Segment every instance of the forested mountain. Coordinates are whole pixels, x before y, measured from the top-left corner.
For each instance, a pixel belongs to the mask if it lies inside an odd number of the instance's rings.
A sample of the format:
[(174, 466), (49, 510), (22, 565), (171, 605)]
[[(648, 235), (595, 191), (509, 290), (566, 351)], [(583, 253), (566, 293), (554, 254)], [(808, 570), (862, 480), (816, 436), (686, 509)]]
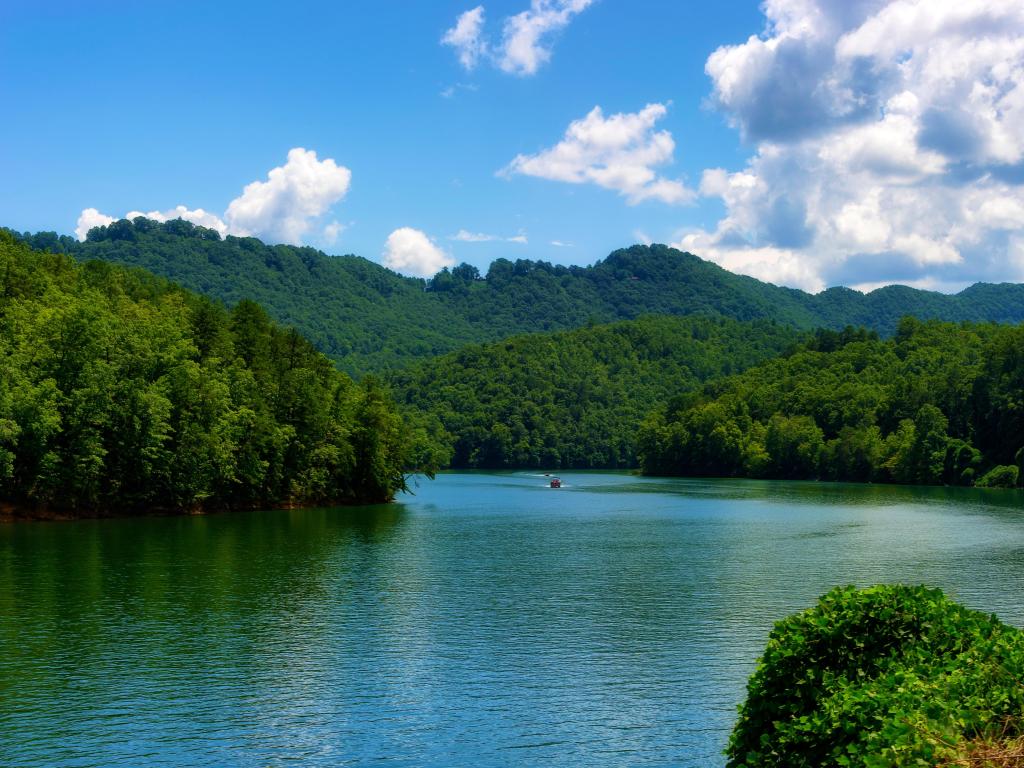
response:
[(498, 259), (483, 276), (467, 264), (440, 273), (429, 281), (401, 277), (368, 260), (352, 256), (331, 257), (310, 248), (265, 245), (255, 238), (220, 237), (217, 233), (179, 220), (160, 224), (140, 218), (93, 229), (84, 243), (50, 233), (21, 236), (34, 247), (70, 253), (80, 260), (98, 259), (142, 267), (232, 305), (247, 297), (261, 303), (276, 321), (295, 327), (351, 374), (396, 369), (419, 359), (452, 351), (467, 343), (497, 340), (514, 334), (570, 329), (653, 314), (717, 314), (739, 320), (771, 319), (800, 328), (866, 326), (889, 336), (902, 315), (951, 320), (1018, 322), (1024, 319), (1024, 286), (1014, 284), (976, 285), (955, 296), (895, 286), (864, 294), (841, 287), (813, 295), (733, 274), (701, 258), (659, 245), (623, 248), (590, 267), (563, 267), (544, 262)]
[(770, 321), (740, 322), (725, 318), (657, 316), (564, 332), (520, 336), (500, 342), (472, 346), (391, 375), (390, 382), (396, 401), (438, 418), (452, 437), (453, 467), (569, 467), (636, 467), (636, 436), (640, 423), (655, 406), (677, 392), (716, 376), (727, 375), (764, 361), (795, 345), (803, 336), (793, 328)]
[(866, 331), (820, 332), (797, 351), (748, 370), (732, 378), (709, 382), (703, 389), (674, 398), (646, 422), (640, 436), (642, 467), (649, 474), (734, 476), (996, 486), (1017, 486), (1024, 477), (1024, 327), (989, 324), (950, 324), (903, 319), (894, 337), (885, 341)]
[(241, 300), (231, 310), (149, 274), (98, 261), (80, 265), (68, 256), (35, 252), (0, 231), (0, 471), (0, 505), (19, 512), (46, 509), (74, 514), (258, 506), (318, 502), (385, 501), (404, 485), (404, 472), (417, 462), (416, 451), (425, 448), (377, 382), (354, 383), (296, 332), (273, 324), (258, 304)]
[(69, 237), (46, 233), (24, 237), (31, 247), (70, 254), (81, 261), (100, 260), (140, 267), (232, 306), (246, 298), (259, 302), (277, 322), (294, 327), (349, 374), (358, 375), (446, 352), (487, 336), (447, 310), (437, 297), (425, 291), (426, 281), (401, 277), (368, 260), (352, 256), (329, 257), (313, 249), (282, 245), (268, 246), (254, 238), (220, 237), (218, 233), (180, 220), (159, 224), (139, 217), (134, 223), (125, 220), (92, 231), (88, 240), (80, 243)]

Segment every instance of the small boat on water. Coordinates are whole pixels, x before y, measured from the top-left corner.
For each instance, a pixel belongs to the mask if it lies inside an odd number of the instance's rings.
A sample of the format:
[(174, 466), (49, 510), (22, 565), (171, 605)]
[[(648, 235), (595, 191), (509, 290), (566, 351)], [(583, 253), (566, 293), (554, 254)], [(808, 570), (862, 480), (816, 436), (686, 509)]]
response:
[(558, 477), (553, 477), (550, 482), (550, 488), (561, 488), (561, 481)]

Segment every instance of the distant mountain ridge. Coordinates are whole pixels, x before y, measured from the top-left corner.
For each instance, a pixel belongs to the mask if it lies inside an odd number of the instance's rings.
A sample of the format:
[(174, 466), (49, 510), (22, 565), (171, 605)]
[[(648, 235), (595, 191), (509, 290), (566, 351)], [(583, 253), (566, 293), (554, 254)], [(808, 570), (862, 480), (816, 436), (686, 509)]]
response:
[(261, 303), (277, 322), (293, 325), (348, 372), (356, 375), (402, 368), (414, 361), (456, 350), (468, 343), (493, 341), (521, 333), (564, 330), (650, 315), (718, 315), (738, 320), (770, 319), (801, 329), (864, 326), (890, 336), (903, 316), (952, 321), (991, 321), (1013, 323), (1024, 321), (1024, 284), (976, 284), (953, 296), (894, 285), (863, 294), (848, 288), (832, 288), (815, 295), (737, 275), (701, 258), (663, 245), (635, 246), (618, 250), (589, 267), (553, 265), (542, 261), (497, 259), (483, 277), (468, 263), (440, 272), (430, 281), (404, 277), (357, 256), (329, 256), (313, 248), (282, 245), (269, 246), (254, 238), (220, 237), (219, 233), (179, 220), (161, 223), (139, 218), (93, 229), (84, 243), (52, 233), (16, 235), (35, 248), (68, 253), (81, 260), (95, 259), (144, 268), (232, 306), (245, 297)]

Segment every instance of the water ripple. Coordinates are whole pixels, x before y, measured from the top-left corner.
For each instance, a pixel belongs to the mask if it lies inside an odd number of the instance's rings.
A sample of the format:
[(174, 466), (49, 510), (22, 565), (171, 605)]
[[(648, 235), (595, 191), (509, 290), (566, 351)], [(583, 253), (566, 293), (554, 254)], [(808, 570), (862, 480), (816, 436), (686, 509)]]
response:
[(531, 474), (446, 474), (401, 503), (382, 507), (48, 524), (22, 523), (0, 527), (0, 766), (167, 766), (718, 766), (743, 688), (772, 624), (836, 584), (898, 581), (939, 585), (967, 604), (1024, 624), (1024, 607), (1016, 600), (1024, 581), (1024, 531), (1019, 494), (801, 484), (653, 480), (612, 474), (580, 473), (555, 492)]

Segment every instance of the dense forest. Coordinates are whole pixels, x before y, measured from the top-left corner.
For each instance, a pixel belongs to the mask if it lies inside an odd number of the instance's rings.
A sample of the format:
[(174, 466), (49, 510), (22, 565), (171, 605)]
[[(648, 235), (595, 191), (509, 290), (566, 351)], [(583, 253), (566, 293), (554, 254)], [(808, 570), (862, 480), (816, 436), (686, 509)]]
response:
[(439, 273), (428, 281), (402, 277), (368, 260), (353, 256), (330, 257), (314, 249), (281, 245), (269, 246), (254, 238), (227, 237), (180, 220), (160, 224), (138, 217), (91, 230), (85, 243), (51, 233), (17, 235), (36, 248), (67, 253), (81, 260), (104, 260), (143, 268), (233, 306), (246, 297), (260, 303), (276, 321), (296, 328), (350, 375), (387, 371), (476, 342), (495, 341), (515, 334), (572, 329), (653, 314), (683, 315), (712, 313), (739, 320), (770, 319), (802, 329), (865, 326), (890, 336), (902, 315), (949, 320), (1019, 322), (1024, 319), (1024, 286), (977, 284), (954, 296), (891, 285), (866, 295), (846, 288), (833, 288), (815, 295), (736, 275), (700, 258), (659, 244), (618, 250), (590, 267), (560, 266), (541, 261), (497, 259), (483, 275), (467, 263)]
[(734, 373), (778, 355), (803, 337), (794, 329), (769, 321), (744, 323), (719, 317), (667, 317), (661, 316), (580, 329), (576, 331), (520, 336), (501, 342), (471, 346), (390, 376), (389, 382), (399, 403), (436, 417), (452, 437), (452, 467), (465, 468), (546, 467), (585, 468), (636, 467), (636, 431), (647, 413), (684, 387), (695, 387), (709, 378)]
[(161, 224), (139, 217), (133, 223), (125, 220), (93, 230), (85, 243), (51, 233), (21, 236), (32, 248), (70, 254), (80, 261), (101, 260), (144, 269), (231, 306), (246, 298), (258, 302), (277, 323), (294, 327), (349, 375), (358, 376), (446, 352), (487, 336), (447, 311), (426, 289), (426, 281), (402, 277), (368, 260), (352, 256), (329, 257), (311, 248), (282, 245), (269, 246), (254, 238), (222, 237), (216, 232), (177, 219)]
[[(49, 233), (8, 236), (5, 249), (30, 272), (28, 250), (13, 248), (14, 237), (53, 254), (35, 261), (105, 297), (107, 311), (116, 315), (124, 306), (110, 298), (116, 290), (169, 324), (170, 302), (217, 328), (214, 347), (200, 326), (178, 327), (179, 358), (160, 367), (123, 360), (104, 360), (131, 391), (169, 388), (186, 360), (217, 381), (233, 382), (240, 365), (257, 384), (244, 392), (226, 384), (230, 399), (228, 410), (242, 408), (297, 436), (284, 453), (274, 454), (283, 437), (263, 440), (258, 464), (271, 474), (230, 493), (211, 447), (200, 481), (185, 480), (180, 467), (141, 471), (140, 488), (154, 489), (150, 474), (163, 472), (161, 483), (201, 487), (194, 499), (180, 491), (162, 493), (172, 506), (199, 503), (390, 495), (408, 466), (517, 467), (641, 467), (650, 474), (711, 475), (1006, 486), (1021, 483), (1024, 440), (1022, 330), (1012, 326), (895, 319), (907, 315), (1024, 320), (1024, 285), (977, 285), (954, 297), (894, 286), (865, 295), (839, 288), (812, 295), (755, 281), (664, 246), (637, 246), (616, 252), (591, 267), (560, 267), (541, 262), (497, 260), (484, 277), (467, 264), (441, 272), (429, 281), (404, 278), (358, 257), (329, 257), (310, 248), (265, 245), (256, 239), (229, 237), (179, 220), (160, 224), (141, 218), (94, 229), (84, 243)], [(305, 462), (322, 460), (320, 429), (350, 438), (359, 400), (372, 396), (408, 439), (389, 443), (389, 481), (372, 494), (308, 479)], [(404, 414), (399, 419), (372, 377), (358, 387), (318, 356), (300, 334), (354, 375), (381, 370)], [(122, 493), (112, 474), (82, 493), (63, 489), (60, 498), (96, 506)], [(51, 500), (27, 467), (7, 472), (26, 499)], [(75, 301), (21, 297), (53, 313), (82, 302), (80, 292), (51, 276), (46, 278)], [(78, 467), (114, 466), (120, 453), (99, 440), (101, 461), (70, 454), (60, 460)], [(171, 423), (158, 453), (163, 461), (185, 448), (174, 441), (193, 426)], [(210, 296), (203, 300), (143, 272), (114, 268), (111, 262), (143, 266)], [(72, 425), (78, 394), (61, 389), (58, 423)], [(126, 399), (99, 420), (111, 440), (122, 434), (113, 411), (141, 405)], [(258, 326), (267, 357), (241, 356), (253, 323)], [(304, 396), (312, 423), (293, 423), (296, 412), (281, 406)], [(172, 419), (191, 419), (194, 412), (173, 399), (187, 395), (170, 388)], [(56, 451), (89, 451), (95, 440), (74, 435)], [(217, 441), (227, 428), (207, 414), (200, 423)], [(50, 381), (34, 360), (23, 364), (22, 375)], [(122, 334), (149, 332), (148, 326), (120, 321)], [(18, 461), (32, 442), (15, 426), (19, 441)], [(297, 329), (276, 326), (252, 300), (266, 302), (268, 315)], [(143, 429), (165, 429), (140, 417), (132, 419)], [(851, 319), (868, 329), (835, 330)], [(82, 360), (101, 353), (97, 341)], [(63, 467), (67, 484), (79, 473)], [(55, 379), (58, 389), (80, 384)], [(50, 454), (38, 448), (37, 464)], [(825, 326), (809, 337), (803, 329)]]
[(68, 256), (35, 252), (0, 231), (0, 493), (0, 502), (17, 512), (128, 513), (154, 509), (179, 510), (295, 504), (384, 501), (404, 486), (406, 472), (421, 466), (428, 470), (435, 457), (425, 427), (406, 424), (378, 382), (354, 383), (295, 331), (276, 326), (257, 304), (243, 299), (230, 310), (149, 274), (98, 261), (80, 265)]
[(700, 390), (677, 395), (645, 422), (639, 438), (642, 467), (650, 474), (763, 477), (1012, 487), (1024, 480), (1024, 327), (989, 324), (950, 324), (906, 318), (889, 341), (865, 330), (821, 331), (794, 352), (725, 379), (711, 381)]

